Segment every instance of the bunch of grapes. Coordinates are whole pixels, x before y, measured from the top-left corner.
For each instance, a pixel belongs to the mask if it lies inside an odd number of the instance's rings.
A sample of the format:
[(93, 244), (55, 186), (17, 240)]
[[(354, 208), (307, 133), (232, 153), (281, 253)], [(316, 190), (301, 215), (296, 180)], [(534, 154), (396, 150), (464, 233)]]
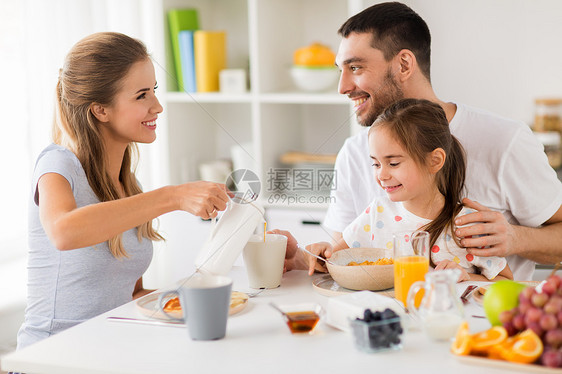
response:
[(513, 309), (505, 311), (500, 314), (499, 319), (510, 336), (514, 335), (526, 329), (531, 329), (543, 340), (544, 350), (540, 360), (543, 365), (551, 367), (562, 367), (562, 278), (555, 274), (547, 279), (540, 290), (536, 290), (535, 287), (526, 287), (519, 295), (519, 305)]

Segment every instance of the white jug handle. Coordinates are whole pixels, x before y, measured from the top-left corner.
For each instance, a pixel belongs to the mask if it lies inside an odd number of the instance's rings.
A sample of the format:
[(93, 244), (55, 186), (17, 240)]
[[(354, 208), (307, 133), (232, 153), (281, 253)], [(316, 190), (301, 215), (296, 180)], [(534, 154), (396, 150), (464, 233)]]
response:
[(420, 290), (424, 288), (426, 282), (422, 281), (417, 281), (412, 284), (409, 290), (406, 300), (407, 308), (408, 312), (411, 312), (415, 317), (419, 318), (418, 308), (416, 308), (415, 303), (415, 298), (417, 294)]

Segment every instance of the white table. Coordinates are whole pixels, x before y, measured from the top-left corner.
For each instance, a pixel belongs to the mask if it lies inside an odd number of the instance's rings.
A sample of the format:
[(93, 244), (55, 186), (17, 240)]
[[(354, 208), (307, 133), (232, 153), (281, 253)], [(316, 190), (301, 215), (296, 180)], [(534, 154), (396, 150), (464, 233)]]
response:
[[(191, 341), (185, 328), (125, 323), (108, 321), (105, 317), (112, 316), (145, 318), (138, 310), (134, 301), (26, 348), (1, 358), (2, 370), (30, 373), (84, 374), (93, 373), (135, 373), (319, 373), (355, 372), (402, 373), (440, 373), (471, 374), (483, 368), (459, 362), (449, 351), (449, 343), (432, 342), (421, 330), (408, 331), (403, 337), (402, 350), (369, 354), (358, 351), (354, 345), (351, 334), (335, 329), (322, 322), (312, 335), (291, 335), (280, 314), (268, 305), (271, 300), (279, 304), (308, 301), (314, 301), (326, 306), (329, 298), (318, 293), (313, 289), (312, 280), (304, 271), (292, 271), (285, 274), (280, 288), (265, 291), (257, 297), (251, 298), (245, 310), (229, 318), (226, 337), (217, 341)], [(472, 301), (464, 308), (472, 331), (479, 331), (489, 328), (488, 321), (470, 317), (483, 314), (482, 308)], [(233, 268), (234, 290), (248, 290), (244, 268)], [(509, 373), (511, 370), (486, 367), (485, 373)], [(458, 286), (458, 290), (464, 290), (468, 282)]]

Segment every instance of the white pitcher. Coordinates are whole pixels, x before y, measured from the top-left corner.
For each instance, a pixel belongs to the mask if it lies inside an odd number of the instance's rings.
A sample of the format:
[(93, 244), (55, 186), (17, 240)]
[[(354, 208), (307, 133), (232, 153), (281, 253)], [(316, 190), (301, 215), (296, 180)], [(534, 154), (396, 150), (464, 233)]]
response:
[(202, 248), (195, 262), (196, 270), (204, 274), (227, 275), (249, 239), (259, 224), (264, 221), (264, 208), (260, 206), (255, 202), (245, 204), (241, 204), (230, 201), (218, 222), (214, 221), (210, 236)]
[[(464, 309), (460, 299), (457, 295), (456, 290), (457, 281), (460, 275), (460, 270), (455, 268), (430, 272), (425, 275), (425, 282), (420, 281), (413, 283), (409, 291), (407, 299), (408, 310), (414, 316), (421, 320), (424, 329), (427, 335), (436, 340), (450, 340), (454, 337), (459, 326), (464, 319)], [(414, 301), (418, 291), (425, 290), (420, 306), (417, 309)]]

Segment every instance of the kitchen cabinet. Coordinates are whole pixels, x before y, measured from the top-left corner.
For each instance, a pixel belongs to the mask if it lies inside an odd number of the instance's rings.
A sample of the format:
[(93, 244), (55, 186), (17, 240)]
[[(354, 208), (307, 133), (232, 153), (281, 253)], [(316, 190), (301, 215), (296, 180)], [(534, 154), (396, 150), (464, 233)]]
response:
[(309, 244), (322, 241), (326, 241), (331, 242), (331, 232), (320, 225), (323, 220), (325, 215), (325, 210), (321, 209), (293, 209), (276, 207), (276, 208), (266, 210), (265, 216), (268, 223), (268, 228), (284, 230), (291, 232), (300, 245), (304, 247)]
[[(231, 157), (231, 147), (238, 145), (250, 156), (248, 165), (259, 177), (262, 183), (261, 202), (268, 207), (277, 205), (269, 198), (274, 191), (269, 189), (272, 168), (281, 167), (279, 157), (288, 150), (320, 154), (335, 154), (357, 127), (350, 102), (346, 97), (337, 93), (336, 84), (327, 92), (311, 93), (299, 91), (291, 80), (290, 73), (294, 50), (318, 41), (336, 52), (339, 43), (338, 28), (350, 15), (364, 8), (363, 1), (351, 0), (161, 0), (143, 2), (150, 9), (143, 13), (156, 15), (151, 21), (154, 33), (145, 39), (154, 60), (159, 87), (158, 94), (164, 109), (158, 120), (158, 141), (150, 148), (149, 167), (153, 187), (168, 184), (176, 184), (201, 179), (198, 170), (199, 164)], [(241, 94), (176, 92), (173, 80), (173, 65), (166, 16), (168, 11), (175, 8), (194, 8), (198, 10), (200, 30), (226, 30), (227, 40), (227, 68), (246, 69), (249, 79), (249, 91)], [(310, 206), (301, 202), (294, 205)]]

